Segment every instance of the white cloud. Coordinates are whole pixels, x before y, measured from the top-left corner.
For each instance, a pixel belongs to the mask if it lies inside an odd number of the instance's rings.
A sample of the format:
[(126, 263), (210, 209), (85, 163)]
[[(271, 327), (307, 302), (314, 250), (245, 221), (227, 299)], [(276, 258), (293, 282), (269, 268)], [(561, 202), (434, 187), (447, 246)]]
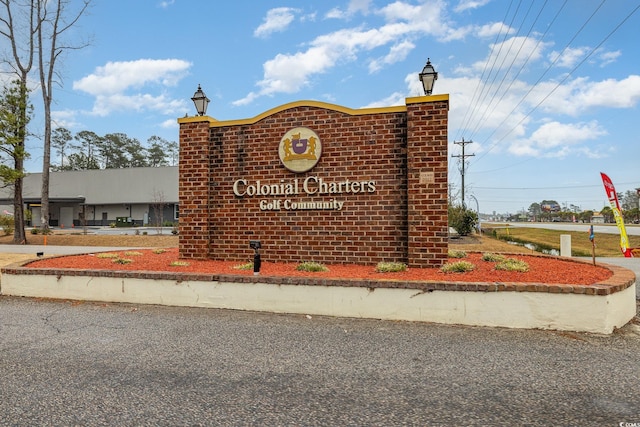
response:
[(481, 7), (489, 3), (491, 1), (489, 0), (461, 0), (458, 4), (454, 9), (455, 12), (461, 12), (472, 9), (476, 9)]
[(590, 140), (595, 140), (608, 133), (595, 121), (584, 123), (561, 123), (557, 121), (551, 121), (542, 125), (532, 133), (529, 138), (519, 140), (510, 145), (509, 152), (516, 155), (525, 155), (539, 157), (551, 157), (562, 158), (579, 152), (591, 157), (598, 157), (597, 153), (582, 144)]
[(73, 83), (73, 88), (94, 95), (101, 94), (118, 93), (133, 87), (138, 88), (150, 83), (159, 84), (166, 86), (174, 86), (185, 74), (192, 64), (186, 61), (175, 59), (158, 60), (150, 59), (140, 59), (140, 60), (121, 62), (109, 62), (104, 66), (96, 68), (95, 72)]
[(616, 61), (622, 54), (620, 50), (613, 52), (602, 52), (597, 55), (601, 62), (599, 66), (603, 67), (611, 63)]
[(164, 121), (159, 125), (164, 129), (179, 129), (179, 127), (176, 119), (168, 119)]
[(77, 120), (77, 112), (70, 110), (59, 110), (51, 112), (52, 120), (52, 128), (62, 128), (71, 129), (75, 128), (81, 124)]
[(515, 30), (509, 27), (505, 29), (505, 24), (501, 22), (496, 22), (483, 25), (479, 27), (475, 28), (474, 33), (480, 38), (490, 38), (500, 34), (511, 34), (515, 32)]
[(409, 41), (404, 40), (398, 43), (391, 47), (388, 54), (382, 58), (376, 59), (371, 61), (369, 65), (369, 72), (372, 73), (379, 70), (383, 68), (383, 66), (399, 62), (405, 59), (411, 50), (415, 49), (415, 44)]
[(280, 7), (269, 10), (266, 15), (262, 24), (255, 29), (254, 36), (262, 38), (267, 37), (273, 33), (285, 31), (289, 25), (294, 20), (297, 9), (286, 7)]
[(347, 15), (346, 11), (344, 11), (338, 8), (334, 8), (330, 10), (325, 14), (325, 19), (344, 19)]
[(151, 110), (167, 114), (172, 114), (180, 108), (184, 108), (184, 100), (172, 100), (163, 95), (154, 95), (140, 92), (147, 86), (171, 87), (176, 85), (187, 73), (192, 64), (186, 61), (175, 59), (158, 60), (148, 59), (141, 60), (122, 62), (110, 62), (101, 67), (97, 67), (94, 73), (73, 83), (73, 89), (82, 91), (96, 97), (92, 113), (97, 115), (104, 116), (114, 111)]
[(369, 11), (371, 0), (350, 0), (348, 8), (349, 13), (352, 14), (358, 12), (366, 15)]
[(489, 56), (473, 64), (473, 69), (481, 73), (489, 63), (493, 69), (505, 69), (511, 67), (519, 67), (526, 63), (532, 63), (541, 58), (544, 50), (544, 49), (551, 44), (542, 42), (534, 38), (528, 37), (517, 36), (508, 39), (502, 42), (490, 45), (490, 51)]
[(608, 79), (597, 82), (592, 82), (587, 78), (577, 78), (557, 87), (557, 83), (551, 82), (542, 83), (535, 88), (538, 99), (554, 90), (553, 94), (547, 98), (542, 106), (545, 112), (575, 116), (588, 110), (598, 108), (632, 108), (640, 102), (640, 76), (632, 75), (622, 80)]
[(330, 10), (325, 14), (325, 19), (348, 19), (357, 13), (360, 13), (364, 15), (368, 14), (370, 6), (371, 0), (350, 0), (349, 4), (346, 10), (337, 7)]
[(549, 54), (549, 60), (555, 65), (559, 67), (568, 68), (572, 68), (582, 60), (584, 59), (585, 55), (587, 55), (591, 49), (587, 47), (578, 47), (574, 48), (567, 48), (561, 52), (553, 51)]
[(163, 95), (155, 96), (148, 94), (136, 94), (132, 95), (116, 94), (98, 95), (93, 107), (92, 114), (100, 116), (106, 116), (115, 111), (123, 112), (124, 111), (154, 111), (163, 114), (173, 114), (177, 111), (184, 111), (186, 104), (184, 100), (176, 100), (170, 99)]
[[(447, 33), (446, 25), (442, 23), (441, 15), (445, 7), (441, 0), (416, 6), (397, 1), (377, 11), (385, 19), (385, 23), (377, 28), (366, 29), (361, 27), (340, 30), (319, 36), (309, 43), (307, 50), (289, 54), (279, 54), (264, 63), (263, 68), (264, 72), (263, 79), (256, 83), (260, 90), (251, 92), (243, 98), (233, 102), (234, 105), (247, 105), (260, 96), (269, 96), (279, 93), (294, 93), (311, 84), (312, 77), (326, 72), (338, 64), (357, 60), (359, 54), (387, 45), (392, 45), (388, 54), (384, 58), (373, 61), (372, 70), (377, 69), (381, 64), (401, 60), (413, 46), (409, 39), (415, 36), (433, 35), (439, 37)], [(355, 10), (362, 11), (365, 5), (368, 9), (369, 2), (351, 2)]]
[(362, 108), (375, 108), (393, 106), (402, 105), (406, 105), (406, 94), (399, 92), (395, 92), (388, 96), (388, 97), (378, 100), (370, 103), (361, 107)]

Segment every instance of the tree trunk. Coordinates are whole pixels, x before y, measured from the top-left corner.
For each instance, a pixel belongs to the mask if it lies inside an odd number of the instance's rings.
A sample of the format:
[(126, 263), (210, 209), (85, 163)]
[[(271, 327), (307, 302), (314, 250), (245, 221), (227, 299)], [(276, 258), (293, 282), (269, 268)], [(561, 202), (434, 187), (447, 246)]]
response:
[[(27, 244), (25, 229), (25, 224), (23, 200), (22, 192), (23, 186), (23, 178), (19, 178), (15, 181), (14, 188), (14, 233), (13, 244)], [(23, 170), (23, 160), (16, 160), (16, 170)]]
[(49, 219), (50, 215), (49, 210), (49, 193), (50, 171), (51, 132), (51, 123), (50, 102), (44, 102), (45, 116), (45, 129), (44, 136), (43, 159), (42, 179), (41, 200), (41, 227), (44, 231), (49, 229)]

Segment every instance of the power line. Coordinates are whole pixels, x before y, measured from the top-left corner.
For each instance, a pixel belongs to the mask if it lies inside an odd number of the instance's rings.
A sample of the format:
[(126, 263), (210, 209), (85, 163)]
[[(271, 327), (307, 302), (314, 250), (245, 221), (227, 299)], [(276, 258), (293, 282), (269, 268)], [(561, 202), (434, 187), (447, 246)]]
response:
[[(479, 98), (484, 90), (483, 80), (489, 64), (488, 60), (484, 65), (482, 73), (474, 91), (470, 104), (471, 108), (467, 109), (463, 119), (461, 128), (463, 132), (469, 122), (474, 115), (476, 109), (479, 104)], [(491, 53), (488, 58), (492, 58), (494, 50), (498, 44), (499, 38), (505, 26), (502, 23), (500, 30), (496, 35), (495, 40), (492, 46)], [(501, 22), (505, 22), (514, 1), (512, 0), (509, 5), (504, 17)], [(493, 65), (487, 76), (487, 81), (493, 70)], [(508, 33), (505, 29), (505, 38)]]
[[(473, 187), (477, 189), (490, 190), (515, 190), (519, 191), (524, 190), (559, 190), (566, 189), (589, 188), (600, 188), (602, 184), (598, 185), (590, 185), (572, 186), (550, 187)], [(623, 183), (615, 183), (619, 186), (628, 185), (638, 185), (638, 182), (625, 182)]]
[[(568, 49), (576, 38), (581, 33), (605, 2), (604, 0), (600, 4), (596, 9), (583, 24), (543, 73), (511, 111), (486, 139), (488, 141), (516, 110), (527, 98), (546, 75), (562, 57), (563, 53)], [(518, 126), (525, 120), (563, 83), (571, 76), (574, 71), (592, 55), (595, 50), (601, 46), (612, 33), (599, 43), (597, 47), (592, 50), (573, 70), (565, 75), (565, 76), (543, 100), (526, 114), (522, 118), (518, 123), (514, 126), (501, 138), (489, 147), (480, 158), (484, 157), (487, 154), (498, 144), (504, 140)], [(628, 19), (629, 15), (625, 20)]]

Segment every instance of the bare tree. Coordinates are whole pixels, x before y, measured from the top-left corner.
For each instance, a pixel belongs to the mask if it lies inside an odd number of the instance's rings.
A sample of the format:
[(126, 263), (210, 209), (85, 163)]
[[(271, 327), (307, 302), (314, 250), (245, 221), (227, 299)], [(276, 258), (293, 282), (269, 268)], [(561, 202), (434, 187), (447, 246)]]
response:
[[(43, 160), (41, 201), (41, 223), (43, 228), (47, 229), (49, 224), (49, 192), (51, 153), (51, 137), (52, 133), (51, 118), (51, 105), (53, 98), (54, 75), (56, 77), (56, 66), (63, 53), (69, 50), (81, 49), (88, 44), (72, 45), (67, 45), (62, 42), (62, 35), (74, 26), (86, 11), (92, 0), (83, 0), (76, 11), (68, 11), (72, 2), (68, 0), (31, 0), (31, 5), (35, 2), (37, 14), (36, 24), (39, 76), (44, 109)], [(8, 4), (10, 0), (5, 0)]]
[(164, 209), (167, 204), (166, 201), (166, 197), (163, 191), (154, 189), (152, 195), (152, 201), (151, 206), (153, 213), (153, 221), (156, 228), (158, 234), (162, 234), (163, 229), (164, 215)]
[[(10, 53), (1, 59), (17, 78), (20, 91), (21, 100), (19, 104), (21, 109), (19, 123), (22, 127), (17, 133), (22, 140), (16, 142), (16, 149), (25, 153), (16, 160), (14, 169), (20, 173), (24, 173), (24, 159), (27, 154), (25, 148), (27, 133), (28, 78), (33, 66), (35, 46), (35, 35), (37, 28), (36, 19), (37, 15), (34, 2), (25, 1), (21, 2), (16, 0), (0, 0), (0, 35), (9, 42)], [(14, 243), (19, 244), (26, 244), (24, 209), (22, 205), (22, 195), (23, 177), (17, 175), (14, 186), (14, 206), (19, 206), (14, 213), (15, 224)]]

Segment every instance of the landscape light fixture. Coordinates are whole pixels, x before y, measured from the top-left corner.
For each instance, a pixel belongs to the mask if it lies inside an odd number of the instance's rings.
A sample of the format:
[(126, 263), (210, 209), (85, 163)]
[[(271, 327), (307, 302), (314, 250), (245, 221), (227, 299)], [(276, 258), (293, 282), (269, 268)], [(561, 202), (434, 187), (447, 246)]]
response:
[(200, 85), (198, 85), (198, 88), (193, 97), (191, 98), (194, 103), (197, 112), (199, 116), (203, 116), (206, 112), (208, 104), (210, 101), (202, 90)]
[(261, 264), (261, 259), (259, 250), (261, 247), (261, 242), (258, 240), (251, 240), (250, 243), (250, 248), (254, 249), (254, 260), (253, 264), (254, 270), (253, 269), (254, 275), (259, 275)]
[(422, 83), (425, 95), (431, 95), (433, 88), (435, 80), (437, 80), (438, 74), (430, 62), (430, 59), (428, 58), (427, 62), (422, 71), (419, 75), (419, 78)]

